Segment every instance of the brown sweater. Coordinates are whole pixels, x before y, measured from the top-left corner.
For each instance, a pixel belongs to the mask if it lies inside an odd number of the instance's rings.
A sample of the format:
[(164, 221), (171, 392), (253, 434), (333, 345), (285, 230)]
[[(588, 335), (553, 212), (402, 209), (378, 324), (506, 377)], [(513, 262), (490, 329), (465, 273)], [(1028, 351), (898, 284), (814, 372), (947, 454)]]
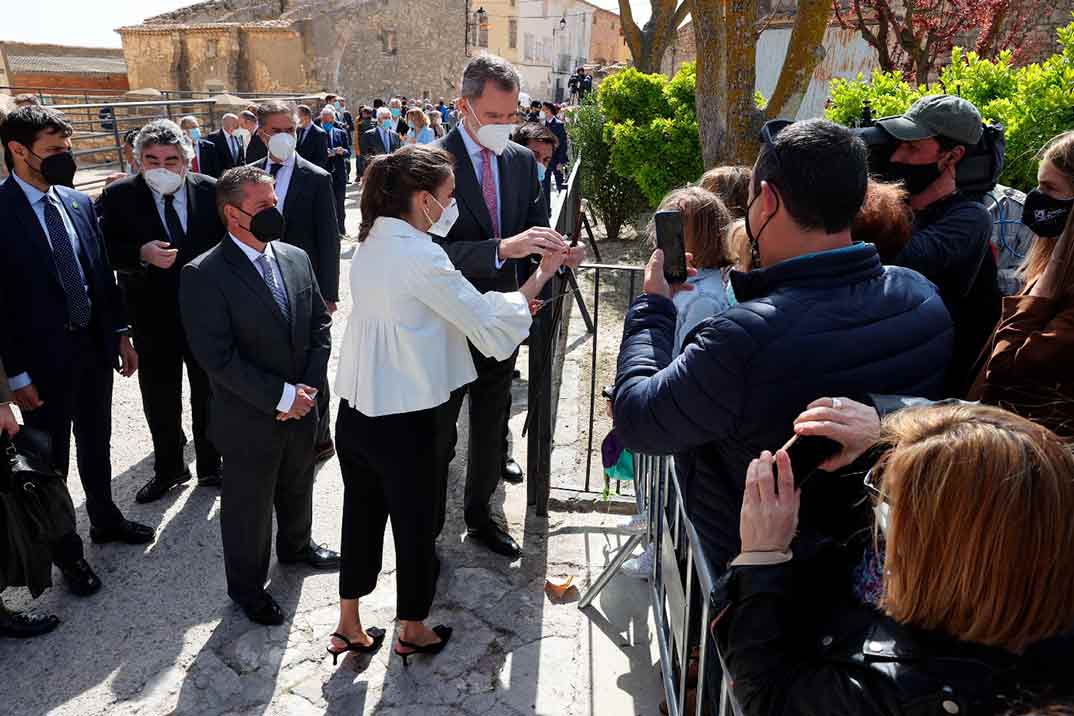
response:
[(1074, 297), (1043, 298), (1022, 295), (1003, 298), (1002, 317), (986, 350), (990, 349), (987, 360), (968, 397), (1005, 408), (1048, 427), (1069, 443), (1074, 443)]

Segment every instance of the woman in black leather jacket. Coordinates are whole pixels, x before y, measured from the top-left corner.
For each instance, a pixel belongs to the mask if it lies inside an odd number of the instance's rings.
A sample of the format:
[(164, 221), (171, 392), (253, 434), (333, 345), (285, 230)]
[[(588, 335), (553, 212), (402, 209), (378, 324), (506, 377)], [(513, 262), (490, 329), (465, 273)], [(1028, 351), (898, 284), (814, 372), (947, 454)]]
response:
[(786, 453), (764, 454), (750, 465), (741, 516), (742, 551), (714, 590), (715, 629), (733, 685), (733, 693), (744, 714), (886, 715), (1039, 713), (1034, 708), (1065, 702), (1072, 697), (1074, 595), (1074, 457), (1056, 435), (1034, 423), (997, 408), (971, 403), (905, 409), (885, 419), (884, 440), (891, 448), (866, 478), (876, 501), (878, 550), (882, 560), (880, 599), (874, 608), (833, 587), (828, 570), (842, 558), (837, 547), (808, 563), (796, 563), (789, 551), (797, 522), (799, 499)]

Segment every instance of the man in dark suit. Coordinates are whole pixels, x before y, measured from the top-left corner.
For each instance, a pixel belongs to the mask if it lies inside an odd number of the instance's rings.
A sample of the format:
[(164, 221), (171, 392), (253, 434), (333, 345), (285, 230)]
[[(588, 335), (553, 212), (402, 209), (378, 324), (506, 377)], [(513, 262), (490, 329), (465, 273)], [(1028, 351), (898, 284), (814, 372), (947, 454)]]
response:
[(296, 107), (298, 121), (297, 140), (297, 152), (304, 159), (322, 169), (326, 169), (328, 161), (327, 134), (321, 127), (313, 122), (312, 112), (309, 106), (302, 104)]
[[(68, 472), (72, 426), (77, 444), (79, 474), (85, 491), (91, 538), (97, 543), (120, 541), (132, 544), (150, 543), (154, 535), (152, 528), (126, 520), (112, 499), (110, 462), (112, 369), (129, 378), (137, 369), (137, 356), (128, 337), (123, 305), (89, 196), (70, 188), (76, 166), (70, 151), (72, 126), (53, 109), (28, 105), (9, 114), (0, 127), (0, 134), (11, 174), (0, 188), (0, 292), (0, 357), (9, 374), (9, 386), (28, 426), (47, 432), (51, 436), (54, 465), (63, 476)], [(81, 539), (74, 532), (54, 544), (54, 557), (72, 591), (79, 595), (92, 594), (101, 583), (84, 559)]]
[(245, 164), (245, 153), (242, 141), (235, 133), (239, 126), (239, 120), (236, 114), (228, 113), (221, 118), (221, 128), (208, 136), (208, 140), (215, 145), (221, 174), (225, 171), (236, 166), (241, 166)]
[(240, 126), (248, 135), (245, 148), (245, 163), (254, 163), (264, 159), (267, 153), (267, 148), (258, 133), (258, 128), (257, 115), (251, 110), (244, 110), (239, 117)]
[(554, 102), (544, 102), (543, 107), (546, 117), (545, 126), (556, 136), (558, 143), (550, 165), (556, 180), (558, 190), (563, 191), (565, 187), (563, 169), (568, 162), (568, 152), (569, 142), (565, 124), (558, 116), (559, 108)]
[[(336, 217), (333, 181), (328, 173), (297, 155), (289, 140), (273, 138), (278, 135), (295, 136), (295, 119), (290, 107), (282, 102), (269, 101), (259, 107), (259, 131), (269, 148), (269, 155), (265, 160), (254, 165), (267, 171), (275, 178), (275, 190), (278, 200), (277, 207), (285, 217), (285, 233), (281, 240), (305, 251), (309, 257), (330, 314), (335, 312), (338, 303), (340, 241)], [(317, 393), (320, 417), (316, 450), (318, 462), (329, 459), (335, 452), (331, 437), (329, 389), (327, 385)]]
[(326, 168), (332, 176), (338, 228), (338, 232), (342, 235), (346, 235), (345, 220), (345, 200), (348, 172), (347, 165), (349, 157), (352, 155), (350, 138), (346, 130), (337, 125), (335, 111), (332, 107), (326, 106), (321, 110), (321, 127), (326, 132), (328, 140), (328, 147), (327, 152), (328, 162)]
[(190, 159), (190, 170), (216, 179), (221, 174), (220, 161), (215, 144), (207, 139), (202, 138), (198, 120), (192, 114), (180, 118), (179, 126), (189, 139), (194, 154)]
[[(458, 128), (434, 144), (455, 156), (455, 175), (459, 217), (446, 238), (439, 241), (455, 265), (480, 292), (518, 290), (517, 262), (532, 255), (567, 250), (562, 236), (547, 227), (548, 219), (532, 152), (508, 140), (517, 112), (520, 78), (511, 64), (495, 56), (480, 56), (470, 61), (464, 70), (460, 106), (464, 119)], [(478, 378), (464, 390), (456, 391), (442, 414), (449, 423), (442, 432), (451, 436), (464, 392), (470, 393), (470, 432), (465, 503), (465, 514), (469, 537), (500, 554), (516, 558), (521, 552), (515, 540), (491, 518), (489, 502), (500, 480), (509, 469), (512, 473), (518, 468), (505, 452), (502, 436), (509, 406), (511, 381), (516, 355), (503, 362), (492, 359), (471, 348)], [(454, 451), (453, 444), (443, 450), (446, 456)]]
[(130, 313), (135, 347), (140, 355), (139, 386), (154, 448), (154, 477), (136, 493), (136, 500), (142, 504), (158, 499), (174, 486), (187, 482), (192, 477), (183, 455), (182, 408), (182, 376), (185, 363), (189, 383), (198, 486), (220, 485), (221, 459), (206, 432), (209, 391), (208, 378), (191, 353), (180, 319), (179, 302), (180, 272), (183, 266), (218, 243), (225, 232), (215, 208), (215, 179), (186, 170), (191, 148), (187, 138), (171, 120), (160, 119), (146, 124), (136, 139), (136, 152), (142, 172), (114, 183), (103, 192), (99, 204), (100, 226)]
[[(539, 122), (528, 122), (517, 129), (512, 137), (513, 141), (529, 149), (534, 155), (537, 164), (538, 176), (547, 213), (551, 218), (551, 196), (550, 183), (552, 174), (548, 169), (558, 146), (558, 140), (555, 134), (545, 125)], [(525, 281), (520, 273), (520, 283)]]
[(363, 133), (359, 139), (361, 157), (367, 162), (372, 157), (380, 154), (391, 153), (400, 148), (402, 144), (402, 140), (394, 130), (394, 121), (388, 108), (382, 106), (377, 112), (377, 125)]
[(180, 289), (181, 314), (193, 352), (210, 377), (212, 388), (209, 435), (224, 457), (225, 472), (221, 505), (221, 528), (229, 596), (240, 605), (251, 620), (264, 624), (283, 623), (284, 613), (264, 587), (268, 573), (274, 505), (277, 524), (276, 554), (281, 563), (305, 562), (317, 568), (338, 568), (339, 555), (311, 542), (314, 453), (318, 416), (316, 393), (326, 387), (331, 319), (321, 296), (310, 260), (303, 251), (279, 241), (283, 228), (270, 173), (249, 165), (226, 172), (217, 184), (217, 206), (229, 232), (218, 245), (183, 268)]

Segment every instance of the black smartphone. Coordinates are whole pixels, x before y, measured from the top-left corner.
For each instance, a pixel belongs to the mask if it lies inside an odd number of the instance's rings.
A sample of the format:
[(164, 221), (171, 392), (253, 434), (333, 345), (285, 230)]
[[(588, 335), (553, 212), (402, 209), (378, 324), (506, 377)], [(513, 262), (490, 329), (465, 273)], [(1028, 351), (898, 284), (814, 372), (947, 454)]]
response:
[(675, 210), (655, 212), (654, 220), (657, 248), (662, 249), (664, 256), (664, 275), (669, 285), (682, 284), (688, 279), (681, 212)]
[(800, 435), (794, 434), (781, 449), (786, 451), (791, 460), (792, 471), (795, 477), (795, 487), (798, 488), (821, 464), (841, 451), (842, 447), (839, 443), (831, 439), (821, 436)]

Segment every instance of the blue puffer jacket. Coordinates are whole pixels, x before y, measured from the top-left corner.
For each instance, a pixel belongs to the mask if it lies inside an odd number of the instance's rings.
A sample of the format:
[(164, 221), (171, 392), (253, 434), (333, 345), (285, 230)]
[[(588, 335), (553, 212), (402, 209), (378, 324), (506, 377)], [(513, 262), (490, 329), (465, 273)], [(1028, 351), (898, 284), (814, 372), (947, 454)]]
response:
[[(684, 485), (687, 507), (712, 567), (719, 573), (739, 551), (739, 515), (747, 465), (765, 449), (775, 451), (792, 436), (794, 418), (813, 400), (822, 396), (841, 396), (864, 401), (869, 392), (939, 397), (952, 351), (953, 333), (950, 317), (933, 284), (910, 269), (882, 266), (873, 244), (858, 243), (844, 248), (805, 255), (745, 274), (732, 273), (732, 284), (740, 304), (700, 324), (687, 338), (685, 351), (674, 360), (675, 304), (662, 296), (644, 295), (635, 300), (626, 317), (615, 386), (614, 417), (616, 430), (625, 445), (634, 451), (676, 455), (676, 467)], [(799, 534), (830, 534), (825, 499), (811, 501), (809, 492), (822, 493), (824, 478), (820, 474), (804, 484)]]

